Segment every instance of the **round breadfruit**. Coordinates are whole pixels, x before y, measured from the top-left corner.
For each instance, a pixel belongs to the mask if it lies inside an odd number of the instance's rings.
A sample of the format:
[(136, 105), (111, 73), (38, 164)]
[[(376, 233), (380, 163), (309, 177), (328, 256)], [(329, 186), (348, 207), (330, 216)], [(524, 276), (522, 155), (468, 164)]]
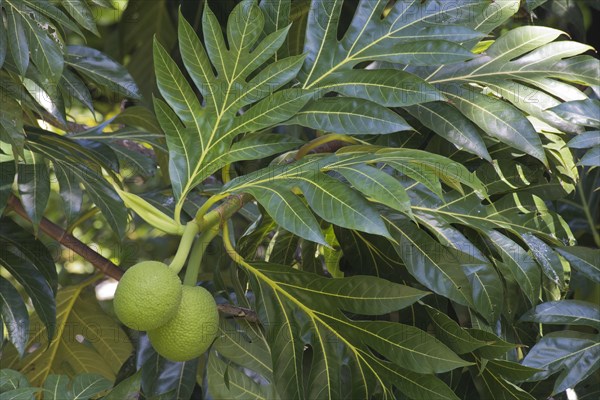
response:
[(142, 331), (158, 328), (173, 318), (181, 302), (183, 285), (177, 274), (164, 263), (153, 261), (144, 261), (128, 269), (120, 280), (116, 290), (113, 303), (116, 315), (123, 324), (130, 328)]
[(219, 322), (219, 317), (216, 303), (210, 292), (201, 287), (184, 286), (181, 304), (174, 317), (168, 323), (148, 332), (148, 336), (152, 345), (160, 355), (172, 361), (186, 361), (196, 358), (207, 350), (217, 335)]

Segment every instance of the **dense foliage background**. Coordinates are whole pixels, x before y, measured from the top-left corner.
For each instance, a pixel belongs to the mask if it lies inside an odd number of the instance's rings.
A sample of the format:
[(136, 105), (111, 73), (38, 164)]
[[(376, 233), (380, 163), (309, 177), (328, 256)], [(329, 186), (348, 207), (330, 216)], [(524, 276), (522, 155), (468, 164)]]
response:
[[(0, 388), (3, 398), (114, 398), (253, 398), (574, 399), (591, 399), (600, 396), (600, 285), (599, 183), (600, 143), (598, 38), (590, 33), (600, 24), (597, 2), (557, 0), (359, 1), (324, 0), (198, 1), (144, 0), (1, 0), (0, 69), (0, 306), (4, 338), (0, 358)], [(190, 220), (201, 229), (188, 261), (184, 278), (208, 287), (220, 304), (221, 332), (208, 354), (190, 362), (174, 363), (157, 356), (143, 333), (124, 329), (114, 317), (110, 296), (122, 271), (141, 260), (170, 261), (177, 251), (182, 228)]]

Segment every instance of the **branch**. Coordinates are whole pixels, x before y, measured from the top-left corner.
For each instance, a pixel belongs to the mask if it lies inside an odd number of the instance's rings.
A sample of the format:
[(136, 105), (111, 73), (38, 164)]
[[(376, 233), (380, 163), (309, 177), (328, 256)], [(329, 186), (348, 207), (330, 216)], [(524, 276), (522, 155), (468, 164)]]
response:
[[(95, 251), (59, 226), (44, 217), (40, 220), (39, 229), (47, 235), (62, 245), (70, 249), (91, 263), (97, 269), (105, 275), (117, 280), (123, 276), (124, 272), (118, 266)], [(218, 308), (220, 312), (230, 316), (244, 318), (250, 322), (258, 322), (257, 314), (252, 310), (228, 304), (219, 304)], [(20, 200), (13, 195), (11, 195), (8, 201), (9, 207), (17, 214), (26, 220), (31, 221)]]
[(244, 318), (247, 322), (259, 323), (258, 317), (256, 312), (252, 310), (227, 304), (219, 304), (218, 307), (219, 311), (225, 314), (236, 317), (240, 318)]
[[(119, 280), (123, 274), (123, 271), (113, 263), (89, 247), (71, 234), (66, 232), (64, 229), (44, 217), (40, 220), (39, 229), (53, 239), (62, 245), (70, 249), (91, 263), (97, 269), (109, 277)], [(11, 195), (8, 201), (8, 205), (21, 217), (29, 221), (30, 219), (19, 199)]]

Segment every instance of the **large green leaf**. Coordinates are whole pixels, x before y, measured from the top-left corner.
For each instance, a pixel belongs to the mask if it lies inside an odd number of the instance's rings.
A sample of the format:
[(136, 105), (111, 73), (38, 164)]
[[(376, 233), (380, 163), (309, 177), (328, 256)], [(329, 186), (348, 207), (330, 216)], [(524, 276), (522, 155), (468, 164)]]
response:
[[(405, 307), (416, 301), (425, 293), (373, 277), (332, 279), (271, 264), (255, 263), (243, 265), (254, 278), (253, 288), (256, 292), (259, 316), (266, 329), (272, 357), (274, 383), (281, 398), (339, 398), (345, 396), (369, 397), (376, 382), (385, 393), (391, 389), (390, 382), (414, 399), (426, 394), (438, 398), (453, 398), (448, 389), (431, 375), (418, 374), (445, 371), (470, 364), (458, 357), (440, 342), (417, 328), (392, 322), (359, 321), (346, 317), (340, 310), (356, 313), (381, 313)], [(304, 367), (302, 361), (305, 344), (312, 349), (312, 362), (307, 382), (300, 380)], [(347, 381), (347, 375), (341, 375), (341, 368), (352, 371), (353, 381)], [(369, 347), (391, 361), (384, 361), (374, 356)], [(406, 368), (418, 372), (401, 372)]]
[(10, 248), (4, 249), (0, 253), (0, 265), (8, 271), (12, 276), (24, 289), (39, 316), (39, 321), (40, 327), (43, 326), (48, 340), (53, 337), (55, 328), (56, 310), (54, 302), (54, 294), (50, 285), (39, 271), (34, 263), (16, 249)]
[(267, 186), (257, 185), (246, 190), (248, 193), (252, 194), (259, 203), (268, 210), (271, 217), (283, 227), (287, 230), (303, 238), (319, 243), (326, 244), (326, 242), (322, 235), (320, 227), (315, 217), (304, 203), (284, 185), (279, 185), (276, 183), (272, 183)]
[(0, 371), (0, 391), (5, 392), (12, 389), (16, 389), (24, 387), (29, 387), (30, 385), (27, 379), (24, 375), (17, 371), (7, 368), (2, 368)]
[(68, 69), (64, 69), (60, 84), (63, 91), (72, 96), (93, 112), (93, 106), (91, 93), (83, 81), (74, 73)]
[(463, 253), (458, 253), (459, 262), (462, 266), (472, 286), (472, 293), (475, 309), (492, 325), (497, 321), (502, 311), (501, 303), (504, 296), (504, 290), (498, 283), (501, 279), (495, 268), (489, 261), (476, 259), (470, 255)]
[(0, 243), (4, 251), (9, 251), (19, 255), (19, 257), (25, 258), (37, 269), (39, 274), (44, 278), (52, 289), (53, 293), (57, 293), (58, 281), (56, 267), (51, 253), (41, 241), (36, 238), (29, 232), (10, 219), (2, 219), (2, 227), (0, 227)]
[(281, 153), (299, 146), (304, 143), (302, 141), (285, 135), (275, 134), (266, 134), (262, 134), (246, 135), (244, 138), (236, 142), (231, 146), (227, 155), (223, 159), (223, 164), (232, 163), (238, 161), (247, 160), (262, 159), (277, 154)]
[(83, 27), (93, 33), (99, 36), (91, 9), (89, 8), (88, 3), (84, 0), (68, 0), (61, 3), (65, 9), (73, 18), (76, 21)]
[(21, 74), (24, 75), (29, 64), (29, 44), (25, 32), (23, 21), (21, 15), (11, 7), (6, 8), (7, 24), (7, 28), (8, 48), (12, 57), (15, 62), (18, 69)]
[[(312, 96), (312, 92), (297, 90), (275, 91), (294, 78), (302, 64), (303, 57), (293, 57), (280, 60), (266, 67), (255, 75), (250, 76), (275, 54), (285, 38), (288, 29), (283, 28), (259, 40), (264, 21), (263, 13), (253, 1), (245, 0), (236, 7), (229, 18), (227, 32), (228, 48), (215, 15), (208, 7), (204, 8), (203, 22), (205, 47), (200, 41), (190, 24), (180, 15), (179, 33), (180, 49), (185, 67), (206, 102), (203, 107), (177, 66), (160, 44), (156, 43), (154, 47), (155, 64), (158, 86), (166, 102), (155, 101), (155, 107), (161, 126), (166, 133), (170, 156), (171, 178), (179, 201), (176, 210), (177, 219), (185, 197), (189, 191), (228, 161), (223, 159), (236, 136), (243, 133), (254, 132), (274, 126), (288, 119), (301, 109)], [(236, 116), (241, 108), (257, 102), (240, 116)]]
[[(442, 193), (441, 181), (460, 191), (470, 187), (483, 196), (485, 190), (478, 178), (463, 166), (444, 157), (418, 150), (352, 146), (344, 149), (335, 155), (306, 157), (302, 160), (292, 164), (268, 167), (235, 179), (224, 186), (223, 192), (246, 192), (252, 194), (278, 223), (285, 229), (306, 239), (315, 241), (320, 235), (314, 218), (306, 218), (307, 209), (292, 193), (292, 189), (296, 187), (300, 189), (313, 211), (325, 220), (342, 227), (380, 235), (388, 237), (388, 233), (378, 211), (362, 196), (366, 196), (410, 215), (409, 200), (399, 182), (392, 183), (393, 178), (377, 170), (365, 181), (365, 171), (371, 171), (363, 164), (385, 163), (407, 179), (413, 179), (426, 185), (437, 193)], [(340, 172), (361, 194), (323, 172), (329, 171)], [(389, 191), (382, 190), (381, 185), (387, 183)], [(381, 181), (376, 181), (375, 176), (380, 176)]]
[(346, 228), (360, 230), (370, 233), (387, 236), (387, 231), (380, 217), (362, 196), (337, 180), (325, 174), (315, 174), (312, 180), (302, 179), (297, 182), (311, 208), (322, 218), (327, 221)]
[(449, 104), (441, 102), (431, 102), (408, 107), (405, 109), (418, 119), (420, 122), (459, 148), (477, 155), (486, 160), (491, 162), (491, 157), (479, 132), (478, 128), (469, 120), (463, 117), (461, 113), (454, 107)]
[[(463, 64), (445, 65), (431, 73), (425, 70), (419, 73), (430, 83), (441, 87), (448, 98), (469, 119), (476, 123), (488, 134), (545, 162), (546, 160), (538, 135), (521, 112), (531, 115), (567, 132), (576, 132), (582, 129), (577, 125), (583, 122), (576, 118), (569, 118), (558, 108), (556, 112), (549, 110), (559, 105), (561, 100), (586, 103), (586, 94), (565, 82), (598, 85), (598, 60), (581, 54), (591, 49), (588, 45), (566, 41), (555, 41), (563, 32), (546, 27), (524, 26), (509, 31), (498, 39), (481, 55)], [(481, 87), (488, 88), (487, 96), (481, 94)], [(499, 101), (499, 96), (508, 102)]]
[[(64, 100), (60, 97), (60, 93), (56, 88), (54, 83), (45, 82), (41, 83), (41, 77), (37, 76), (33, 79), (27, 78), (23, 79), (23, 85), (25, 89), (34, 100), (37, 103), (36, 108), (43, 113), (47, 113), (49, 117), (56, 120), (59, 127), (64, 127), (66, 123)], [(35, 66), (29, 69), (34, 71)]]
[[(519, 11), (521, 0), (496, 0), (492, 2), (485, 2), (482, 6), (484, 7), (482, 11), (478, 13), (468, 20), (464, 21), (465, 25), (470, 27), (484, 34), (490, 34), (496, 27), (500, 26)], [(477, 39), (466, 42), (470, 45), (474, 45)]]
[(21, 387), (23, 388), (13, 389), (3, 393), (3, 399), (10, 400), (27, 400), (33, 398), (37, 394), (43, 390), (39, 388), (27, 387)]
[(537, 158), (545, 164), (547, 164), (546, 158), (540, 137), (530, 122), (521, 112), (511, 105), (498, 99), (478, 93), (472, 89), (468, 89), (457, 86), (452, 87), (444, 86), (445, 94), (453, 105), (457, 107), (459, 111), (477, 125), (489, 135), (525, 153)]
[(491, 369), (494, 373), (499, 375), (506, 379), (520, 381), (528, 378), (534, 375), (535, 373), (540, 372), (540, 370), (522, 365), (522, 364), (511, 361), (504, 360), (498, 359), (493, 360), (488, 360), (486, 367)]
[[(221, 360), (215, 352), (210, 354), (207, 367), (208, 392), (216, 398), (239, 399), (265, 399), (273, 398), (272, 388), (268, 385), (263, 385), (259, 384), (236, 367)], [(227, 379), (223, 379), (226, 375)]]
[(522, 316), (520, 320), (546, 324), (569, 325), (579, 325), (590, 326), (600, 330), (600, 308), (595, 304), (587, 302), (575, 300), (560, 300), (540, 304)]
[(353, 70), (333, 73), (319, 84), (319, 88), (325, 92), (333, 91), (347, 96), (359, 98), (371, 101), (387, 107), (393, 107), (408, 106), (416, 104), (445, 99), (435, 88), (418, 77), (403, 71), (387, 70)]
[[(320, 229), (313, 216), (306, 220), (300, 215), (308, 210), (294, 194), (290, 189), (295, 186), (300, 187), (306, 197), (309, 204), (319, 216), (328, 221), (347, 227), (373, 233), (387, 235), (381, 219), (363, 197), (337, 180), (319, 172), (319, 158), (301, 162), (296, 165), (267, 168), (233, 180), (223, 190), (233, 192), (248, 192), (254, 195), (257, 199), (284, 228), (309, 240), (314, 240), (320, 236)], [(307, 179), (308, 175), (316, 179)], [(318, 239), (319, 243), (324, 239)]]
[(18, 351), (20, 356), (23, 356), (28, 338), (29, 334), (29, 315), (25, 304), (21, 296), (12, 284), (4, 278), (0, 276), (0, 320), (6, 328), (6, 334), (8, 338)]
[(529, 233), (521, 235), (521, 237), (529, 248), (539, 265), (541, 266), (544, 273), (549, 279), (561, 287), (565, 287), (564, 276), (564, 266), (557, 253), (548, 245), (544, 241)]
[(138, 399), (140, 395), (141, 377), (141, 371), (139, 371), (134, 374), (126, 379), (122, 380), (118, 385), (114, 386), (104, 399), (109, 400), (133, 400)]
[(507, 352), (519, 346), (508, 342), (500, 337), (490, 332), (484, 330), (473, 328), (467, 330), (471, 336), (480, 341), (486, 342), (486, 345), (478, 348), (474, 350), (475, 355), (484, 358), (489, 359), (504, 358)]
[(586, 131), (576, 136), (568, 142), (568, 147), (578, 149), (583, 148), (589, 148), (600, 145), (600, 131)]
[(395, 241), (394, 246), (399, 256), (404, 262), (408, 271), (416, 280), (436, 293), (443, 295), (460, 304), (468, 306), (473, 306), (473, 287), (459, 261), (458, 253), (439, 244), (413, 223), (401, 218), (388, 219), (388, 224), (392, 237)]
[[(31, 9), (27, 6), (27, 2), (22, 2), (11, 0), (6, 0), (7, 6), (5, 9), (10, 10), (10, 13), (15, 20), (21, 20), (15, 25), (18, 41), (13, 45), (20, 48), (19, 54), (21, 59), (17, 65), (28, 67), (23, 57), (30, 57), (33, 62), (47, 82), (55, 86), (58, 82), (62, 73), (64, 66), (63, 52), (62, 49), (63, 44), (56, 37), (52, 37), (52, 25), (45, 26), (42, 24), (48, 20), (37, 12)], [(22, 51), (29, 49), (29, 54), (22, 54)], [(26, 69), (20, 69), (21, 74), (25, 75)], [(21, 33), (24, 32), (24, 36), (20, 35), (19, 24), (22, 29)]]
[(43, 386), (46, 391), (44, 393), (44, 399), (52, 400), (79, 399), (85, 400), (94, 398), (111, 387), (112, 382), (100, 375), (94, 374), (83, 373), (75, 376), (71, 383), (69, 376), (55, 374), (49, 375), (45, 381)]
[[(330, 279), (288, 268), (266, 265), (255, 265), (268, 273), (269, 277), (278, 282), (282, 286), (295, 293), (295, 297), (306, 302), (315, 301), (322, 297), (323, 305), (316, 304), (311, 307), (324, 311), (332, 306), (344, 311), (349, 311), (360, 314), (369, 315), (382, 315), (409, 306), (428, 294), (426, 292), (371, 276), (357, 276), (340, 279)], [(351, 296), (343, 293), (352, 293)]]
[(222, 358), (231, 362), (232, 367), (235, 365), (249, 369), (271, 382), (273, 371), (271, 359), (271, 353), (264, 334), (261, 329), (254, 325), (243, 321), (238, 322), (234, 321), (222, 320), (221, 323), (218, 337), (213, 344), (213, 349), (217, 352), (212, 353), (210, 357), (216, 356), (216, 353)]
[(600, 127), (600, 119), (597, 115), (600, 108), (600, 101), (592, 99), (586, 99), (584, 100), (575, 100), (562, 103), (550, 109), (553, 112), (566, 120), (578, 125), (588, 126), (596, 128)]
[[(42, 14), (51, 19), (61, 26), (69, 29), (83, 37), (83, 35), (77, 23), (67, 17), (60, 9), (49, 3), (29, 0), (21, 0), (25, 5), (33, 10), (37, 11)], [(66, 5), (67, 1), (64, 1), (61, 3)]]
[(539, 295), (538, 291), (541, 284), (541, 276), (539, 267), (528, 253), (514, 241), (497, 231), (489, 231), (488, 236), (497, 249), (500, 255), (503, 265), (507, 267), (516, 281), (532, 304), (536, 304)]
[(338, 23), (343, 1), (335, 0), (326, 5), (314, 1), (309, 13), (304, 50), (307, 54), (307, 62), (303, 69), (302, 78), (305, 88), (316, 87), (333, 74), (340, 71), (349, 71), (357, 64), (363, 61), (381, 60), (395, 63), (421, 65), (435, 65), (462, 61), (472, 57), (471, 53), (459, 44), (464, 41), (481, 37), (480, 33), (460, 25), (479, 13), (486, 6), (485, 2), (475, 0), (454, 2), (447, 7), (438, 7), (419, 2), (406, 3), (400, 1), (386, 11), (387, 1), (379, 0), (364, 0), (359, 3), (349, 27), (343, 34), (342, 40), (338, 40)]
[(409, 197), (399, 180), (376, 168), (363, 164), (357, 164), (355, 165), (342, 165), (331, 167), (332, 170), (338, 172), (356, 188), (366, 196), (391, 208), (404, 213), (412, 217), (411, 205)]
[(57, 312), (55, 337), (49, 342), (46, 338), (46, 330), (41, 323), (38, 316), (33, 317), (31, 323), (35, 329), (31, 333), (26, 356), (20, 359), (16, 351), (6, 351), (3, 355), (3, 366), (10, 368), (17, 368), (25, 373), (33, 385), (41, 385), (50, 374), (65, 374), (70, 376), (84, 372), (100, 375), (109, 380), (114, 380), (117, 372), (132, 350), (132, 346), (125, 333), (113, 318), (103, 312), (93, 293), (83, 293), (84, 289), (90, 284), (89, 280), (76, 286), (72, 286), (59, 291), (56, 301)]
[(136, 363), (141, 373), (141, 390), (147, 397), (168, 399), (173, 398), (190, 398), (196, 383), (196, 377), (198, 366), (198, 359), (182, 362), (173, 362), (162, 357), (154, 350), (149, 341), (146, 334), (140, 338), (137, 348)]
[(461, 327), (453, 320), (444, 313), (431, 307), (427, 306), (426, 310), (432, 321), (436, 333), (436, 337), (458, 354), (462, 354), (471, 352), (486, 345), (486, 342), (475, 338), (465, 329)]
[(498, 373), (496, 369), (488, 367), (488, 364), (483, 365), (487, 360), (478, 363), (478, 369), (471, 368), (471, 372), (477, 385), (479, 382), (480, 392), (483, 398), (494, 400), (508, 399), (529, 400), (534, 400), (535, 398), (524, 390), (520, 388), (512, 382), (508, 381)]
[(367, 100), (350, 98), (323, 98), (316, 101), (309, 102), (296, 116), (287, 122), (289, 124), (294, 123), (314, 129), (330, 132), (355, 135), (362, 135), (385, 134), (412, 129), (404, 119), (389, 109), (378, 104)]
[(546, 335), (530, 350), (523, 361), (523, 365), (544, 370), (530, 377), (527, 381), (536, 381), (544, 379), (556, 373), (561, 372), (555, 382), (553, 393), (558, 393), (573, 387), (579, 382), (595, 372), (600, 366), (600, 344), (598, 336), (574, 331), (563, 331), (561, 332), (553, 332)]
[[(476, 229), (481, 235), (489, 240), (491, 245), (498, 249), (501, 263), (509, 269), (533, 305), (538, 294), (541, 268), (550, 279), (562, 286), (562, 264), (558, 267), (552, 246), (559, 246), (563, 243), (555, 239), (571, 240), (571, 234), (562, 218), (548, 209), (541, 199), (534, 196), (505, 196), (491, 204), (486, 205), (473, 195), (463, 196), (446, 196), (447, 202), (442, 202), (420, 191), (421, 204), (413, 205), (413, 212), (418, 220), (424, 214), (426, 219), (441, 220), (448, 224), (458, 224)], [(525, 239), (528, 246), (533, 249), (534, 258), (510, 237), (505, 235), (500, 231), (508, 231)], [(467, 243), (459, 236), (455, 239), (449, 235), (446, 240), (450, 239), (457, 242), (453, 246), (457, 248), (463, 247), (470, 254), (475, 245)], [(549, 245), (542, 241), (548, 241)]]
[(141, 96), (135, 83), (127, 70), (103, 53), (87, 46), (68, 46), (65, 62), (75, 70), (103, 88), (107, 89), (111, 92), (117, 93), (122, 96), (138, 100)]
[(592, 167), (600, 167), (600, 146), (595, 146), (588, 150), (585, 155), (581, 157), (581, 159), (578, 163), (578, 165)]
[(571, 247), (560, 247), (556, 250), (571, 263), (573, 268), (590, 279), (600, 284), (600, 250), (577, 246)]
[(30, 162), (17, 165), (17, 177), (19, 193), (24, 207), (33, 223), (34, 229), (37, 233), (37, 228), (44, 214), (50, 195), (50, 180), (48, 168), (43, 158), (32, 152), (28, 151)]

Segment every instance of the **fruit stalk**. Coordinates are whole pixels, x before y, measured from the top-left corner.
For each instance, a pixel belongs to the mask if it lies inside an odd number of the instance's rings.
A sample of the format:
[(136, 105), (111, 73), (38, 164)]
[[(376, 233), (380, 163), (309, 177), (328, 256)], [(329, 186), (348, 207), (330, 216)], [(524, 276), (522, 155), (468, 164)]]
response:
[(190, 220), (186, 225), (176, 254), (169, 266), (172, 269), (177, 273), (179, 273), (183, 267), (187, 259), (194, 241), (195, 236), (200, 230), (198, 224), (194, 220)]
[(195, 242), (191, 251), (187, 268), (184, 279), (184, 285), (195, 286), (197, 282), (197, 278), (205, 251), (212, 240), (218, 233), (219, 229), (218, 225), (215, 225), (202, 232)]

